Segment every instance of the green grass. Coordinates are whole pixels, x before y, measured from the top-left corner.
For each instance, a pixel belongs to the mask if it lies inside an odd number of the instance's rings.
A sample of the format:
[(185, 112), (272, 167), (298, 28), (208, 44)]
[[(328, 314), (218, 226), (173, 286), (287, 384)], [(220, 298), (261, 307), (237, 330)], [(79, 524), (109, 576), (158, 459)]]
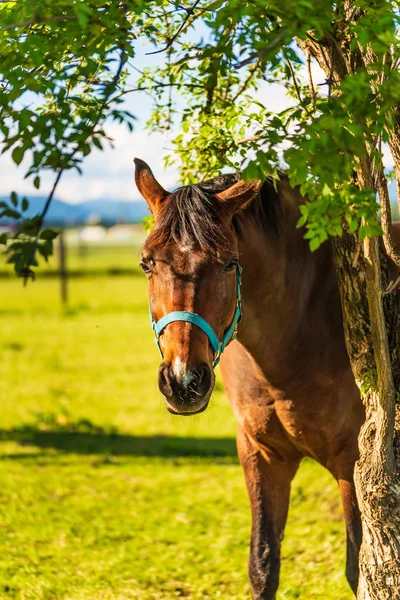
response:
[[(78, 278), (71, 280), (69, 310), (60, 309), (57, 279), (40, 278), (24, 289), (20, 281), (11, 278), (1, 280), (0, 319), (0, 400), (2, 419), (0, 434), (1, 475), (0, 498), (0, 598), (82, 600), (171, 600), (175, 598), (241, 600), (250, 599), (246, 570), (250, 522), (250, 513), (241, 470), (237, 460), (234, 441), (235, 423), (219, 383), (209, 409), (201, 416), (190, 418), (171, 417), (166, 411), (157, 389), (156, 372), (159, 360), (148, 322), (145, 282), (142, 276), (135, 272), (131, 276)], [(351, 600), (352, 596), (344, 577), (344, 529), (336, 484), (325, 470), (308, 460), (302, 466), (294, 482), (289, 520), (283, 545), (283, 561), (279, 599)]]

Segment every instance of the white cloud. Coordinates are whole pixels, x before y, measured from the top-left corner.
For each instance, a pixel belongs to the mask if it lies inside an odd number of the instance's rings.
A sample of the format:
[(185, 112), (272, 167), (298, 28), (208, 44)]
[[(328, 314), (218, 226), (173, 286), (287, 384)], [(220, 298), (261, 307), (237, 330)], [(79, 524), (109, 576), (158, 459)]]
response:
[(114, 139), (114, 148), (108, 147), (102, 152), (98, 150), (94, 151), (85, 162), (83, 176), (79, 178), (73, 173), (67, 174), (59, 189), (58, 196), (67, 201), (76, 202), (98, 198), (105, 198), (119, 200), (136, 200), (140, 198), (134, 182), (134, 169), (133, 158), (138, 157), (148, 162), (161, 185), (167, 188), (176, 186), (177, 178), (177, 170), (172, 168), (168, 169), (163, 169), (163, 158), (167, 152), (168, 138), (160, 134), (151, 134), (141, 129), (130, 133), (125, 127), (113, 125), (107, 129), (108, 134)]
[[(140, 198), (134, 182), (134, 171), (133, 158), (137, 156), (148, 162), (161, 184), (167, 189), (176, 187), (177, 177), (177, 170), (173, 168), (163, 169), (163, 158), (167, 152), (166, 148), (169, 141), (167, 137), (159, 134), (152, 135), (140, 128), (130, 133), (125, 126), (110, 125), (107, 129), (108, 134), (114, 139), (114, 148), (106, 145), (103, 152), (96, 149), (86, 159), (83, 166), (83, 176), (74, 171), (64, 173), (56, 192), (56, 197), (62, 200), (73, 203), (101, 198), (120, 200), (136, 200)], [(13, 163), (9, 155), (3, 154), (0, 159), (0, 177), (1, 185), (0, 194), (7, 194), (13, 190), (17, 191), (20, 195), (49, 194), (54, 178), (54, 174), (45, 174), (42, 178), (42, 184), (39, 192), (34, 188), (32, 182), (24, 179), (24, 169), (27, 165), (26, 160), (17, 168)]]

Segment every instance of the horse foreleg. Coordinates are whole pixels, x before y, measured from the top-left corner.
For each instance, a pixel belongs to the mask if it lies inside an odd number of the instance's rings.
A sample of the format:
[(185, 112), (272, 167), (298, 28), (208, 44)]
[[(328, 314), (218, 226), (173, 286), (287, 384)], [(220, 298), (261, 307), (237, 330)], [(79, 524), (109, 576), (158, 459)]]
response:
[(342, 501), (346, 525), (347, 535), (346, 575), (349, 583), (355, 595), (357, 594), (358, 579), (359, 575), (358, 558), (362, 537), (362, 531), (361, 522), (354, 484), (352, 480), (343, 479), (339, 479), (339, 485)]
[(251, 544), (249, 562), (249, 576), (253, 600), (274, 600), (279, 582), (280, 560), (280, 547), (288, 511), (290, 492), (290, 483), (295, 474), (299, 464), (297, 459), (289, 463), (276, 460), (251, 441), (246, 433), (239, 425), (238, 434), (238, 450), (240, 459), (244, 472), (252, 510), (252, 521)]

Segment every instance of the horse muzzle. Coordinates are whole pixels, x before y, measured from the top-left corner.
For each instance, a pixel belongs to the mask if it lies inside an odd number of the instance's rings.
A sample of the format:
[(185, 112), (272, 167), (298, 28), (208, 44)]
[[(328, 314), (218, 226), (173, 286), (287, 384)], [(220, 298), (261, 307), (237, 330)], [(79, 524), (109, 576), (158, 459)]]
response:
[(189, 416), (203, 412), (207, 408), (212, 391), (214, 387), (215, 379), (213, 371), (206, 363), (202, 363), (195, 368), (187, 370), (181, 368), (172, 368), (171, 364), (162, 363), (159, 369), (158, 380), (159, 389), (165, 398), (167, 410), (172, 414)]

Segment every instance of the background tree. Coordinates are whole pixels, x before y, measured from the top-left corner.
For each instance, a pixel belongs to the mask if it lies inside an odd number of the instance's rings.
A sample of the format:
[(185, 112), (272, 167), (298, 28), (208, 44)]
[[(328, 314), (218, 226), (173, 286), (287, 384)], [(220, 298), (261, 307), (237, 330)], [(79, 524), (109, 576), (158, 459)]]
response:
[[(52, 251), (52, 241), (56, 234), (50, 230), (43, 230), (44, 219), (63, 173), (67, 170), (76, 169), (80, 172), (82, 161), (94, 147), (101, 148), (107, 136), (103, 126), (107, 119), (125, 123), (132, 128), (133, 115), (119, 107), (122, 100), (118, 96), (126, 78), (126, 63), (134, 55), (133, 44), (137, 33), (132, 29), (127, 5), (122, 2), (66, 1), (31, 3), (23, 1), (0, 3), (0, 50), (1, 58), (0, 81), (0, 130), (2, 134), (2, 151), (11, 153), (14, 162), (19, 165), (25, 156), (30, 157), (25, 177), (32, 177), (35, 188), (40, 188), (42, 171), (54, 172), (54, 183), (41, 214), (34, 218), (19, 221), (15, 234), (2, 234), (0, 242), (7, 243), (8, 261), (14, 263), (17, 273), (26, 277), (34, 274), (30, 268), (36, 265), (36, 252), (47, 258)], [(9, 203), (0, 203), (0, 216), (21, 220), (29, 202), (13, 193)]]
[[(310, 0), (196, 1), (192, 4), (166, 0), (147, 2), (55, 1), (35, 10), (25, 1), (0, 4), (3, 93), (0, 100), (5, 150), (11, 151), (15, 162), (20, 162), (26, 151), (33, 151), (29, 174), (37, 179), (42, 168), (55, 170), (55, 188), (64, 169), (78, 168), (85, 154), (107, 137), (102, 126), (107, 117), (129, 122), (131, 117), (116, 105), (131, 89), (126, 85), (125, 68), (128, 60), (134, 60), (135, 40), (144, 35), (164, 57), (157, 69), (142, 71), (135, 89), (150, 89), (156, 104), (149, 127), (158, 130), (178, 123), (181, 131), (175, 139), (175, 152), (181, 159), (183, 184), (215, 175), (223, 168), (241, 168), (247, 178), (279, 177), (279, 170), (286, 170), (293, 185), (298, 185), (307, 197), (298, 226), (305, 226), (312, 252), (328, 239), (332, 239), (342, 300), (346, 340), (353, 371), (366, 408), (366, 421), (360, 435), (360, 458), (356, 470), (356, 484), (363, 522), (363, 540), (359, 598), (392, 598), (400, 595), (399, 525), (399, 443), (396, 404), (400, 391), (400, 297), (379, 238), (393, 262), (400, 267), (400, 257), (391, 235), (391, 217), (387, 176), (382, 163), (382, 143), (388, 143), (394, 159), (396, 178), (400, 182), (399, 41), (399, 3), (394, 0)], [(35, 220), (21, 224), (8, 246), (18, 272), (28, 275), (37, 249), (47, 255), (52, 232), (40, 232), (46, 210)], [(291, 108), (272, 114), (257, 98), (257, 90), (267, 80), (282, 83), (293, 100)], [(21, 207), (15, 194), (3, 214), (19, 217)], [(313, 64), (317, 62), (326, 75), (322, 86), (313, 80)], [(24, 105), (24, 93), (35, 94), (35, 112)], [(381, 219), (379, 224), (376, 192), (379, 196)]]

